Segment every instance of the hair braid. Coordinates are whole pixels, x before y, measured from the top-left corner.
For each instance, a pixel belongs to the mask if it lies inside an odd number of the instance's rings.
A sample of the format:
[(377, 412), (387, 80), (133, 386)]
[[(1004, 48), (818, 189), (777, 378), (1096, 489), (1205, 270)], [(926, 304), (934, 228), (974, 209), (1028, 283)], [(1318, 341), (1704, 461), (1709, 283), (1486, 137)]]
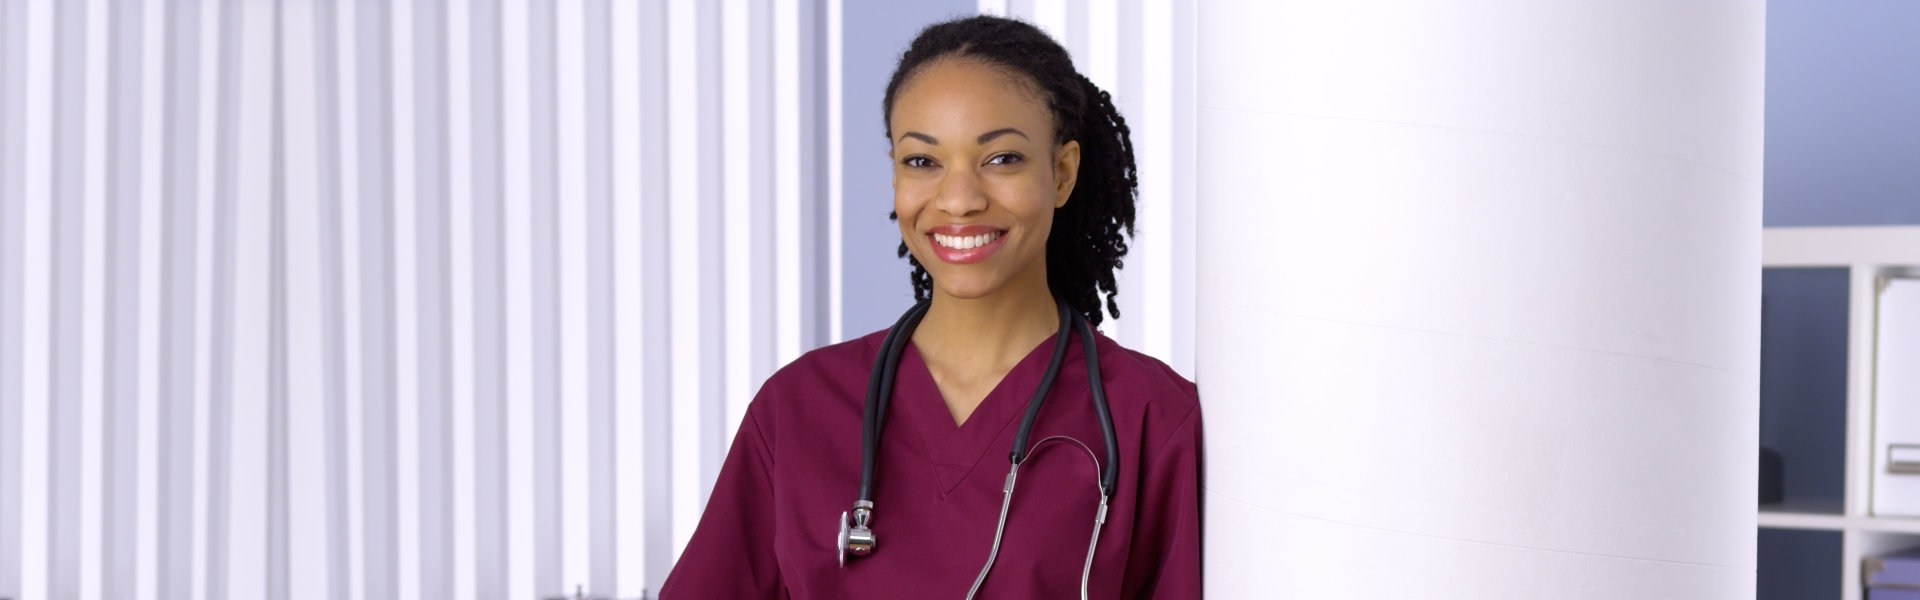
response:
[[(1066, 204), (1055, 212), (1046, 252), (1049, 289), (1097, 326), (1106, 312), (1118, 318), (1116, 271), (1122, 266), (1134, 225), (1137, 175), (1129, 128), (1108, 94), (1076, 70), (1067, 51), (1038, 28), (1024, 22), (992, 16), (976, 16), (932, 25), (923, 30), (902, 56), (886, 90), (882, 113), (891, 140), (890, 118), (895, 96), (902, 84), (934, 60), (945, 57), (964, 57), (1003, 69), (1026, 81), (1045, 101), (1054, 119), (1054, 144), (1079, 141), (1082, 157), (1076, 184)], [(918, 300), (930, 298), (933, 278), (902, 241), (896, 252), (913, 266), (909, 277)]]

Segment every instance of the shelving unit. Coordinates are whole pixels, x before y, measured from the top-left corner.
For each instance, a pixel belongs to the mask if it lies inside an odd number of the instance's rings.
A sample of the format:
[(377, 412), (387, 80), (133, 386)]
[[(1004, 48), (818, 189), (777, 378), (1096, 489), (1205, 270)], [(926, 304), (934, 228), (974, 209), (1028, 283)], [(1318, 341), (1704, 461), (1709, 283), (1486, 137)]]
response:
[(1920, 518), (1873, 517), (1870, 500), (1872, 457), (1876, 279), (1886, 273), (1920, 267), (1920, 227), (1876, 227), (1767, 228), (1763, 233), (1762, 255), (1764, 268), (1823, 268), (1846, 269), (1848, 282), (1844, 481), (1841, 500), (1795, 499), (1759, 508), (1758, 524), (1762, 529), (1831, 532), (1841, 535), (1840, 570), (1841, 600), (1863, 600), (1864, 594), (1859, 573), (1862, 558), (1920, 545)]

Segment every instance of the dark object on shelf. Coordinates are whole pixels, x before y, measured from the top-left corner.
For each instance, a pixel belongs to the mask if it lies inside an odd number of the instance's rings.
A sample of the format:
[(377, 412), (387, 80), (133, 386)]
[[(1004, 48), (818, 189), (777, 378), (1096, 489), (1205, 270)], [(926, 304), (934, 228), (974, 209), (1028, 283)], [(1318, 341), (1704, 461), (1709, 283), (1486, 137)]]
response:
[(1920, 547), (1880, 556), (1864, 558), (1862, 562), (1862, 578), (1867, 591), (1866, 596), (1867, 600), (1903, 600), (1920, 599)]
[(1783, 466), (1783, 458), (1778, 452), (1772, 449), (1762, 446), (1760, 450), (1759, 486), (1758, 495), (1760, 504), (1775, 504), (1784, 501)]

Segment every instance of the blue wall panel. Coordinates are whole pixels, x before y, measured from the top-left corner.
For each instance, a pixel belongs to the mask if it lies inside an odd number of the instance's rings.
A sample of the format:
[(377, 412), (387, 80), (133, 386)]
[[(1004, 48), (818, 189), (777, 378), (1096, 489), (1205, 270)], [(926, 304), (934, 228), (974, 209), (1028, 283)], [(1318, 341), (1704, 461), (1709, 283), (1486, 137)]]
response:
[(1920, 3), (1909, 0), (1863, 0), (1844, 2), (1809, 0), (1775, 0), (1768, 3), (1766, 111), (1765, 220), (1766, 226), (1806, 226), (1920, 224)]

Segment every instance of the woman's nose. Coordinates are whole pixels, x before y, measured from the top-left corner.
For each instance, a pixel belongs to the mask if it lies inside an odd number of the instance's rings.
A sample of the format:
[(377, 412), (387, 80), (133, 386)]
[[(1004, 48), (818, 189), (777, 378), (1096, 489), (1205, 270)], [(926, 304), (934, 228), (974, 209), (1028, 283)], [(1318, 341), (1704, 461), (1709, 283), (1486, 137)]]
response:
[(987, 199), (977, 171), (973, 169), (950, 169), (942, 180), (938, 196), (934, 201), (935, 208), (945, 213), (957, 216), (963, 216), (982, 211), (987, 207)]

